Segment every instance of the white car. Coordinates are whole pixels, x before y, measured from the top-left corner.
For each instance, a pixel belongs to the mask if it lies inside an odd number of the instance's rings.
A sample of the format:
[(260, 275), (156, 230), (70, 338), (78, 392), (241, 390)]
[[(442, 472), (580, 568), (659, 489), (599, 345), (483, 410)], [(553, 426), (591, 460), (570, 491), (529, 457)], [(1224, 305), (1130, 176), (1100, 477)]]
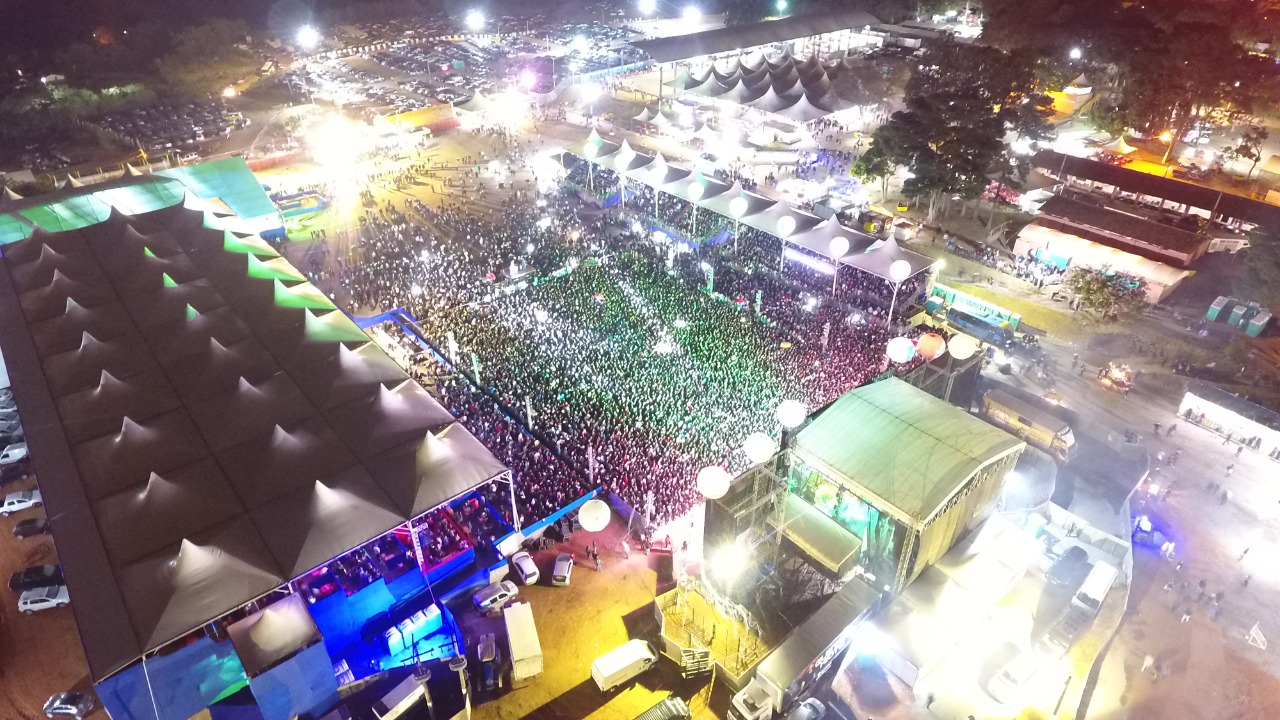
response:
[(22, 593), (18, 602), (18, 610), (25, 614), (28, 614), (48, 609), (62, 607), (69, 604), (69, 597), (66, 585), (56, 585), (47, 587), (29, 590)]
[(500, 607), (508, 600), (518, 595), (518, 587), (513, 583), (505, 580), (500, 582), (490, 584), (473, 594), (472, 599), (478, 610), (485, 612), (495, 607)]
[(42, 498), (40, 490), (31, 490), (12, 493), (6, 496), (0, 506), (0, 516), (8, 516), (15, 512), (42, 505)]
[(27, 442), (22, 442), (9, 445), (0, 454), (0, 465), (9, 464), (19, 461), (27, 457), (28, 453)]
[(539, 570), (528, 552), (516, 552), (512, 557), (511, 560), (516, 572), (519, 577), (522, 584), (527, 585), (532, 585), (537, 583), (540, 577)]
[(553, 566), (552, 583), (553, 586), (569, 586), (574, 565), (573, 557), (569, 554), (560, 554), (556, 559)]
[(1025, 650), (1004, 665), (990, 680), (987, 687), (988, 693), (995, 699), (1004, 704), (1009, 704), (1017, 698), (1024, 684), (1042, 668), (1045, 663), (1045, 657), (1034, 650)]

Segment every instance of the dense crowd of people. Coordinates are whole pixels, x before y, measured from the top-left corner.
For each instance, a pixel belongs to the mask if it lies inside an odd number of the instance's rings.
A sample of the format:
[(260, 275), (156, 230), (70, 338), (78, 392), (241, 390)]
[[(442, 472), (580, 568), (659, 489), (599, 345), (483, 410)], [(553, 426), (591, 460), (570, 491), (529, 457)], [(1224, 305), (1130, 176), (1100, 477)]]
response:
[[(735, 252), (730, 243), (702, 250), (656, 243), (631, 216), (656, 204), (657, 219), (692, 234), (712, 230), (702, 223), (725, 223), (723, 217), (702, 208), (695, 223), (692, 203), (637, 185), (624, 213), (584, 202), (577, 193), (591, 184), (597, 196), (619, 182), (616, 174), (597, 168), (592, 179), (572, 176), (562, 192), (512, 201), (500, 218), (477, 211), (468, 203), (431, 207), (419, 202), (369, 207), (361, 222), (357, 247), (359, 261), (344, 266), (338, 279), (355, 305), (366, 311), (405, 307), (440, 354), (452, 359), (433, 379), (443, 405), (515, 474), (515, 509), (524, 523), (547, 516), (601, 484), (640, 509), (648, 492), (654, 493), (654, 522), (673, 520), (699, 499), (693, 480), (701, 467), (717, 463), (736, 471), (748, 466), (742, 440), (752, 432), (779, 433), (774, 412), (783, 399), (796, 399), (816, 409), (885, 370), (888, 329), (868, 315), (885, 300), (877, 278), (850, 279), (848, 296), (831, 297), (830, 278), (808, 280), (794, 268), (779, 266), (781, 243), (765, 233), (745, 232)], [(508, 488), (495, 482), (481, 493), (506, 522), (515, 524)], [(433, 559), (447, 555), (458, 547), (444, 523), (424, 539)]]

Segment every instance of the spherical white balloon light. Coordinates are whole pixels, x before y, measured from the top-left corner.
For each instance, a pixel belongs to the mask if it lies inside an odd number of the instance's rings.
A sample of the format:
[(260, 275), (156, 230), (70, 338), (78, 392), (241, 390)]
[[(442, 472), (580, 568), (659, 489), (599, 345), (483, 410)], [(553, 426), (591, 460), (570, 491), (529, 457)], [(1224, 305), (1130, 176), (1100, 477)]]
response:
[(739, 196), (732, 199), (729, 204), (729, 211), (734, 218), (741, 218), (749, 208), (749, 204), (746, 198), (741, 196)]
[(778, 220), (776, 227), (779, 237), (785, 238), (792, 234), (796, 227), (796, 222), (795, 218), (789, 215), (785, 215)]
[(807, 410), (804, 404), (797, 400), (789, 399), (781, 402), (778, 407), (775, 414), (776, 418), (783, 427), (788, 430), (796, 428), (803, 423), (807, 415)]
[(958, 334), (953, 336), (948, 344), (948, 349), (952, 357), (956, 360), (962, 361), (970, 358), (978, 352), (980, 345), (976, 339), (968, 335), (962, 334)]
[(708, 466), (701, 469), (697, 475), (696, 482), (699, 492), (708, 499), (719, 499), (725, 495), (731, 484), (732, 478), (728, 471), (720, 466)]
[(888, 343), (886, 349), (887, 356), (894, 362), (899, 363), (904, 363), (909, 361), (916, 355), (916, 348), (914, 343), (908, 338), (899, 336), (891, 339)]
[(911, 274), (911, 267), (910, 263), (904, 260), (897, 260), (890, 265), (889, 274), (892, 281), (896, 283), (900, 283), (908, 278)]
[(688, 193), (692, 201), (696, 201), (702, 197), (705, 191), (705, 185), (700, 182), (694, 182), (689, 186)]
[(777, 452), (777, 446), (772, 437), (762, 432), (756, 432), (749, 435), (744, 441), (743, 450), (753, 465), (757, 465), (768, 461)]
[(599, 151), (599, 144), (589, 141), (584, 144), (583, 151), (584, 156), (589, 159), (595, 158)]
[(592, 532), (597, 532), (604, 529), (608, 525), (611, 515), (610, 507), (602, 500), (597, 498), (585, 503), (579, 511), (579, 521), (585, 531)]
[(829, 249), (832, 256), (836, 259), (842, 258), (849, 250), (850, 244), (847, 238), (841, 237), (835, 237), (829, 244)]

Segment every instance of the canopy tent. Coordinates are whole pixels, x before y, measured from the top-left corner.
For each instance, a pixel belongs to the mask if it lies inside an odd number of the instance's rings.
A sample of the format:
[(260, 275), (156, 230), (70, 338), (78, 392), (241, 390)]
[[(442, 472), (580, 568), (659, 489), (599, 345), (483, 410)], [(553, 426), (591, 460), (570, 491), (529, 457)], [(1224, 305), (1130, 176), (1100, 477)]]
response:
[(742, 82), (752, 89), (763, 89), (772, 82), (772, 77), (767, 69), (762, 68), (757, 70), (743, 73), (742, 78)]
[[(701, 172), (695, 171), (686, 177), (664, 186), (663, 191), (676, 196), (684, 200), (692, 202), (724, 193), (728, 190), (729, 186), (717, 180), (705, 177)], [(691, 189), (694, 185), (702, 187), (701, 192), (696, 194)]]
[[(32, 459), (40, 468), (44, 502), (58, 521), (53, 529), (92, 678), (101, 681), (137, 659), (340, 554), (507, 470), (316, 288), (258, 238), (226, 232), (227, 223), (186, 202), (131, 217), (86, 189), (46, 199), (34, 216), (101, 222), (56, 234), (38, 228), (0, 254), (0, 308), (0, 339), (11, 378), (20, 395)], [(428, 472), (396, 462), (405, 451), (422, 455)], [(260, 203), (242, 195), (230, 203), (251, 208)], [(175, 183), (149, 175), (132, 183)], [(184, 177), (222, 182), (196, 171)], [(430, 434), (448, 426), (447, 439)]]
[(1125, 140), (1124, 136), (1120, 135), (1111, 141), (1101, 146), (1101, 149), (1107, 151), (1123, 155), (1128, 155), (1136, 151), (1136, 148), (1128, 144)]
[[(862, 253), (875, 242), (875, 238), (859, 231), (853, 230), (841, 225), (837, 219), (833, 217), (814, 226), (808, 230), (791, 235), (786, 240), (787, 244), (805, 249), (819, 256), (835, 261), (856, 253)], [(838, 239), (844, 241), (846, 249), (838, 255), (833, 250), (833, 244)]]
[(453, 104), (456, 109), (471, 113), (488, 113), (501, 112), (503, 109), (503, 104), (495, 102), (479, 91), (476, 91), (470, 98), (462, 102)]
[(931, 268), (935, 261), (929, 257), (900, 247), (895, 239), (890, 238), (877, 246), (873, 246), (865, 252), (846, 257), (841, 262), (846, 265), (869, 273), (893, 283), (890, 271), (893, 264), (898, 261), (906, 261), (910, 268), (909, 277)]
[(747, 104), (763, 95), (765, 91), (764, 87), (753, 87), (749, 85), (743, 80), (739, 79), (728, 91), (718, 96), (717, 100), (739, 104)]
[(699, 205), (728, 218), (733, 218), (732, 206), (737, 198), (741, 198), (746, 201), (746, 209), (743, 215), (756, 214), (766, 210), (777, 202), (763, 196), (748, 192), (743, 189), (740, 181), (736, 181), (724, 192), (700, 200)]
[(644, 123), (650, 123), (658, 113), (652, 110), (647, 106), (645, 106), (640, 113), (632, 117), (633, 120)]
[(832, 110), (816, 106), (809, 100), (807, 95), (801, 95), (794, 104), (774, 113), (798, 123), (805, 123), (825, 117), (831, 114)]
[(729, 91), (729, 86), (723, 84), (715, 75), (710, 75), (707, 79), (695, 86), (689, 87), (686, 91), (692, 94), (707, 97), (716, 97)]
[(639, 171), (634, 174), (635, 179), (651, 187), (660, 188), (690, 176), (690, 171), (668, 164), (663, 156), (659, 153), (654, 156), (653, 161)]
[(678, 91), (682, 91), (687, 90), (700, 84), (705, 81), (706, 77), (696, 77), (690, 73), (687, 65), (681, 65), (677, 71), (676, 76), (670, 80), (666, 81), (666, 85), (671, 87)]
[(789, 107), (795, 103), (794, 99), (785, 98), (777, 93), (772, 86), (761, 96), (749, 104), (752, 107), (770, 113), (775, 113)]
[[(794, 234), (801, 234), (817, 225), (822, 221), (818, 217), (796, 209), (786, 203), (778, 202), (765, 210), (751, 215), (744, 216), (741, 220), (742, 224), (779, 237), (785, 237)], [(790, 224), (790, 231), (785, 230)]]
[(321, 635), (301, 595), (294, 593), (275, 601), (266, 608), (228, 625), (227, 630), (247, 677), (252, 678), (262, 674), (293, 654), (320, 641)]
[(798, 458), (834, 477), (846, 480), (882, 509), (909, 526), (920, 528), (931, 520), (979, 469), (1024, 447), (1020, 440), (952, 405), (947, 404), (895, 377), (856, 388), (838, 399), (800, 431), (793, 447)]

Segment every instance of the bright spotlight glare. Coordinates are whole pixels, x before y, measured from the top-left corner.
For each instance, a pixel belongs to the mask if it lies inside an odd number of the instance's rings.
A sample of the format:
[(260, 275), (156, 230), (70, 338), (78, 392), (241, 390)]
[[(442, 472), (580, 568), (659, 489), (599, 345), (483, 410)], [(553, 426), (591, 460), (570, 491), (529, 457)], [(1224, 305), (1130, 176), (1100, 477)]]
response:
[(1070, 59), (1074, 60), (1078, 60), (1082, 58), (1082, 51), (1079, 47), (1075, 47), (1070, 50), (1069, 55)]
[(306, 143), (315, 162), (338, 177), (355, 177), (357, 173), (361, 142), (366, 137), (355, 124), (338, 115), (325, 120), (306, 134)]
[(537, 78), (535, 73), (531, 70), (525, 69), (520, 75), (520, 85), (527, 90), (531, 89), (537, 84)]
[(641, 13), (645, 15), (650, 15), (655, 13), (657, 9), (657, 5), (656, 0), (639, 0), (638, 6)]
[(602, 89), (598, 84), (592, 83), (587, 83), (583, 85), (582, 92), (584, 99), (588, 102), (593, 102), (601, 96)]
[(304, 49), (310, 50), (318, 46), (321, 39), (319, 31), (311, 25), (305, 25), (299, 29), (296, 38), (298, 45)]
[(690, 5), (683, 9), (682, 18), (688, 21), (696, 21), (701, 19), (702, 13), (698, 7)]
[(712, 565), (711, 570), (717, 578), (726, 583), (730, 583), (742, 573), (750, 559), (749, 549), (736, 543), (721, 547), (716, 550), (712, 558)]
[(228, 86), (222, 90), (222, 96), (225, 98), (231, 98), (236, 97), (237, 93), (236, 89), (232, 86)]
[(479, 31), (485, 26), (485, 17), (483, 13), (478, 10), (471, 10), (466, 14), (465, 21), (467, 28), (473, 31)]

